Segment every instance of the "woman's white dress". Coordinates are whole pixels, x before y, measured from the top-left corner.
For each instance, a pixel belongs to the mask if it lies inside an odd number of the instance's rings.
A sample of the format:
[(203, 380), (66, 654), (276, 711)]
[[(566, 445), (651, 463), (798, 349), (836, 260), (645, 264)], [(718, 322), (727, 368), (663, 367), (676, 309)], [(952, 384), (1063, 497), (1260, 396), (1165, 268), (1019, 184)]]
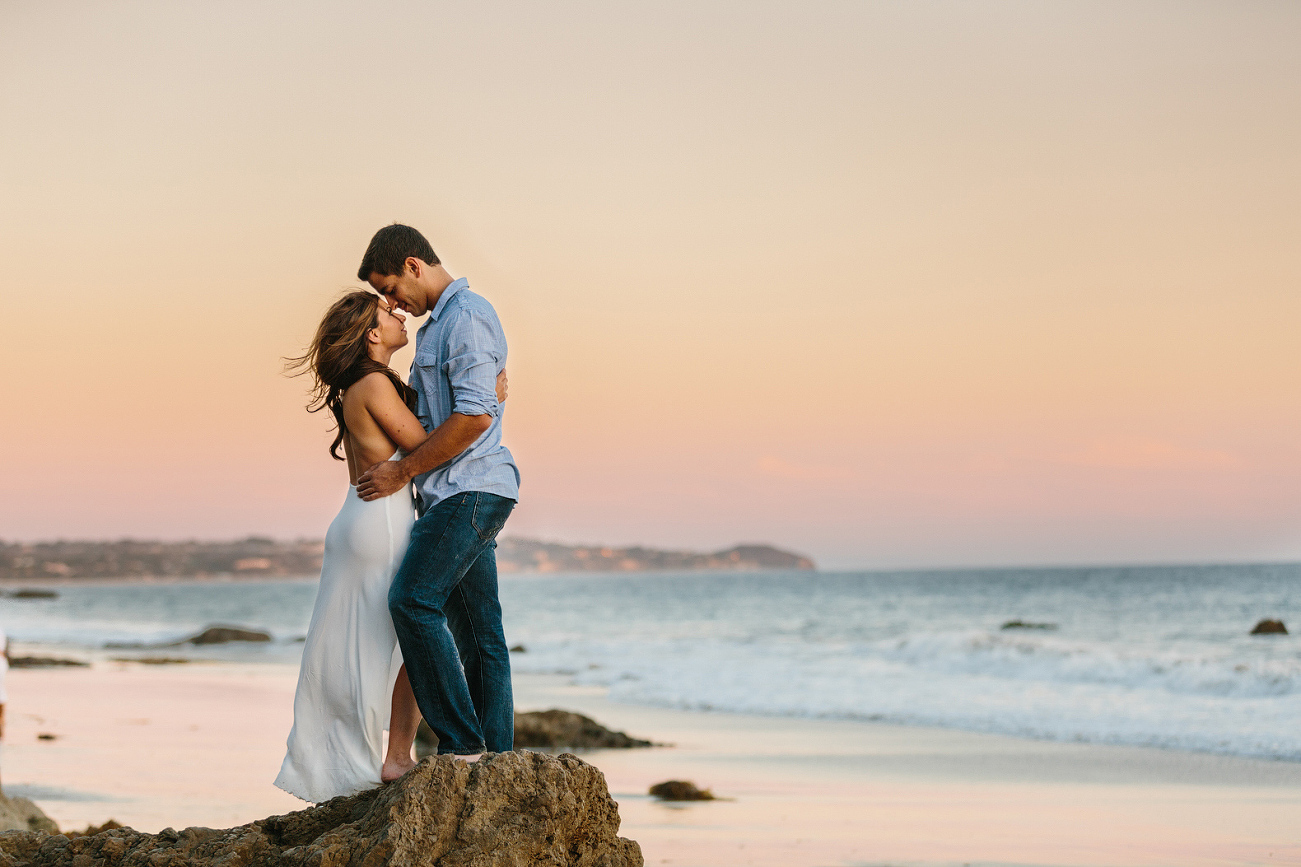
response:
[(344, 502), (326, 535), (319, 589), (305, 643), (294, 703), (294, 723), (287, 742), (287, 753), (274, 784), (293, 795), (315, 803), (380, 786), (384, 730), (388, 728), (392, 691), (402, 661), (387, 603), (390, 584), (405, 554), (415, 516), (409, 489), (405, 488), (386, 498), (365, 502), (351, 485)]

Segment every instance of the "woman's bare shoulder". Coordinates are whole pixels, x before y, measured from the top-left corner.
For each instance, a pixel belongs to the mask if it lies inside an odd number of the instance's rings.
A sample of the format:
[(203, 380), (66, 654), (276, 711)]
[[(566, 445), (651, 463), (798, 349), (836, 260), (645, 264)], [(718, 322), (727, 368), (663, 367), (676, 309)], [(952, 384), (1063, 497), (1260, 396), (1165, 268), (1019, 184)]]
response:
[(345, 393), (345, 399), (349, 394), (363, 399), (382, 398), (397, 394), (397, 389), (391, 378), (383, 372), (373, 371), (364, 375), (349, 387)]

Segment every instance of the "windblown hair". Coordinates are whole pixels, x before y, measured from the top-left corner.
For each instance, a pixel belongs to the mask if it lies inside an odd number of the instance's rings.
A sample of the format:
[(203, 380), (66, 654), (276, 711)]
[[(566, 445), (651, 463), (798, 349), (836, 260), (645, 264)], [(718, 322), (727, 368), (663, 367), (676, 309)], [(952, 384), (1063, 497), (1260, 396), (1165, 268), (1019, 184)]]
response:
[(368, 353), (367, 333), (378, 325), (379, 297), (372, 293), (358, 290), (350, 292), (333, 304), (325, 314), (305, 354), (297, 357), (286, 359), (286, 370), (293, 375), (313, 374), (313, 387), (307, 409), (313, 413), (327, 407), (335, 417), (337, 433), (328, 451), (335, 460), (345, 460), (337, 451), (346, 433), (342, 403), (345, 390), (372, 371), (382, 373), (390, 379), (408, 407), (415, 411), (416, 392), (403, 382), (391, 368), (372, 359)]
[(441, 264), (431, 245), (417, 229), (401, 224), (392, 224), (381, 229), (374, 235), (367, 248), (357, 274), (359, 280), (367, 281), (373, 272), (385, 276), (395, 276), (403, 273), (406, 259), (414, 257), (431, 265)]

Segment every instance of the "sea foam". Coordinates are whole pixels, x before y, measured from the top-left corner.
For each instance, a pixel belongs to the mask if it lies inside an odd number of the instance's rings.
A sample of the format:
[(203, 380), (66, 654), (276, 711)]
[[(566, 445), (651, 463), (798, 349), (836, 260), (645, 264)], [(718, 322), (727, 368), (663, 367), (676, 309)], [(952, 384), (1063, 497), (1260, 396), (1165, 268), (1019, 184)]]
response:
[[(566, 575), (504, 577), (500, 584), (508, 641), (528, 648), (511, 656), (517, 672), (565, 672), (578, 683), (605, 686), (616, 701), (686, 709), (896, 722), (1050, 739), (1152, 746), (1301, 761), (1301, 636), (1249, 636), (1255, 620), (1270, 616), (1301, 628), (1301, 566), (1247, 566), (818, 574), (811, 573)], [(176, 641), (214, 622), (268, 630), (277, 640), (264, 644), (171, 649), (168, 654), (279, 662), (295, 660), (315, 599), (314, 583), (302, 581), (63, 586), (59, 600), (0, 600), (0, 622), (16, 641), (42, 647), (103, 649), (108, 643)], [(1054, 624), (1053, 630), (1001, 629), (1009, 619)]]

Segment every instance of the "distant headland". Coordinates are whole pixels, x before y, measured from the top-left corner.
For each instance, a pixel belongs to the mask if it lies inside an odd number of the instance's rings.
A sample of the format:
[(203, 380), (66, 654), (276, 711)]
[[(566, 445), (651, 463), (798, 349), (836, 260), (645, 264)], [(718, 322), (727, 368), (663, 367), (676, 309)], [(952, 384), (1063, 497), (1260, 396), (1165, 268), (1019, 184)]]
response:
[[(279, 541), (262, 536), (227, 542), (169, 542), (130, 540), (108, 541), (60, 541), (29, 543), (0, 543), (0, 581), (93, 578), (160, 578), (265, 577), (311, 575), (319, 572), (324, 545), (320, 540)], [(658, 550), (642, 547), (577, 546), (512, 537), (499, 539), (497, 554), (499, 570), (504, 573), (603, 572), (631, 572), (660, 570), (713, 571), (815, 570), (813, 560), (763, 544), (744, 544), (713, 553)]]

